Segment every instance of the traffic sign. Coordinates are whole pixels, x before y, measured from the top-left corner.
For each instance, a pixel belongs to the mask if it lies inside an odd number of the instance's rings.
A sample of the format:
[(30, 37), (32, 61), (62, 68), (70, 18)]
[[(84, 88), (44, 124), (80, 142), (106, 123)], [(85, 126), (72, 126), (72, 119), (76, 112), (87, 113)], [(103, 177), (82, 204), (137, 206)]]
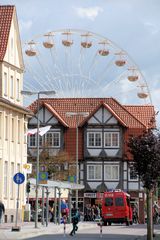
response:
[(16, 184), (22, 184), (25, 180), (25, 178), (24, 174), (23, 174), (19, 172), (14, 175), (13, 180)]
[(76, 176), (68, 176), (68, 181), (72, 183), (76, 183)]
[(39, 183), (42, 184), (47, 184), (48, 176), (48, 172), (40, 172), (39, 175)]
[(32, 173), (32, 164), (26, 163), (27, 164), (23, 164), (23, 168), (25, 171), (25, 173), (30, 174)]

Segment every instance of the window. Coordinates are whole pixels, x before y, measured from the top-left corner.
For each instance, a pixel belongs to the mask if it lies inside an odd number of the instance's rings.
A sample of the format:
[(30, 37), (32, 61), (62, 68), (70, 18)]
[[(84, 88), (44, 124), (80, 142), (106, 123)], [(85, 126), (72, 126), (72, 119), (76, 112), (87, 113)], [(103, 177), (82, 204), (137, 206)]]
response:
[(18, 162), (17, 167), (17, 173), (20, 172), (20, 164)]
[(5, 116), (5, 140), (8, 140), (8, 127), (9, 129), (8, 122), (8, 116)]
[(116, 197), (115, 200), (115, 206), (124, 206), (124, 201), (122, 197)]
[(105, 180), (119, 180), (119, 166), (117, 165), (105, 165), (104, 168), (104, 176)]
[(32, 135), (30, 135), (29, 138), (29, 146), (32, 147), (36, 147), (36, 134)]
[(132, 165), (129, 170), (129, 180), (138, 180), (138, 178), (137, 174), (136, 174), (134, 169)]
[(26, 145), (27, 141), (27, 124), (28, 123), (24, 122), (24, 142)]
[[(58, 132), (49, 132), (47, 133), (43, 136), (40, 136), (39, 134), (39, 146), (41, 146), (42, 147), (44, 143), (45, 140), (46, 147), (60, 147), (60, 133)], [(30, 135), (28, 140), (30, 148), (31, 147), (36, 147), (37, 145), (37, 134), (33, 134), (35, 135)]]
[(10, 84), (10, 97), (13, 98), (14, 98), (14, 79), (12, 75), (10, 81), (11, 81)]
[(119, 133), (117, 132), (105, 132), (105, 136), (104, 143), (105, 147), (119, 147)]
[(60, 133), (56, 132), (48, 132), (46, 135), (46, 144), (49, 146), (60, 147)]
[(14, 139), (14, 133), (15, 129), (14, 124), (14, 118), (12, 118), (11, 125), (12, 123), (11, 130), (11, 140), (13, 143)]
[(19, 87), (20, 83), (19, 79), (17, 79), (16, 86), (16, 99), (19, 100), (20, 94), (20, 85)]
[(53, 146), (55, 146), (59, 147), (60, 145), (60, 133), (54, 133), (53, 144)]
[[(40, 136), (39, 134), (39, 146), (43, 146), (43, 136)], [(36, 136), (37, 138), (37, 133)]]
[(8, 94), (8, 79), (7, 74), (8, 73), (4, 72), (4, 95), (7, 96)]
[(9, 162), (5, 161), (4, 166), (4, 197), (7, 197), (7, 191), (8, 183), (7, 185), (8, 177), (8, 163)]
[(87, 179), (90, 180), (101, 180), (102, 178), (102, 166), (100, 165), (88, 165), (87, 168)]
[(14, 164), (12, 161), (11, 165), (11, 169), (10, 180), (10, 197), (13, 198), (14, 194), (13, 195), (14, 184), (13, 180), (14, 172)]
[(18, 120), (18, 143), (20, 143), (20, 139), (21, 133), (20, 135), (21, 131), (21, 130), (20, 126), (21, 128), (20, 124), (20, 120)]
[(113, 198), (105, 198), (105, 206), (113, 206)]
[(93, 133), (89, 132), (87, 135), (87, 146), (90, 147), (102, 147), (102, 133), (98, 132), (91, 132)]
[(14, 45), (13, 36), (11, 39), (11, 56), (13, 56)]

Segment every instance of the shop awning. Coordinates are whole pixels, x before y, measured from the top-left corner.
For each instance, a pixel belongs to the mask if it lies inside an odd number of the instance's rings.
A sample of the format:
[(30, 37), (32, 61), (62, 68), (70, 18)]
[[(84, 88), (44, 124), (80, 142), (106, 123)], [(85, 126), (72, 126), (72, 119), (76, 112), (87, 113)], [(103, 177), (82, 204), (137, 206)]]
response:
[[(58, 188), (63, 189), (75, 190), (79, 190), (84, 189), (84, 185), (80, 184), (73, 183), (66, 181), (57, 181), (47, 180), (47, 181), (46, 185), (45, 183), (37, 184), (41, 187), (56, 188), (54, 187)], [(30, 181), (31, 185), (35, 185), (34, 186), (36, 185), (36, 180), (35, 178), (31, 178), (27, 180)]]

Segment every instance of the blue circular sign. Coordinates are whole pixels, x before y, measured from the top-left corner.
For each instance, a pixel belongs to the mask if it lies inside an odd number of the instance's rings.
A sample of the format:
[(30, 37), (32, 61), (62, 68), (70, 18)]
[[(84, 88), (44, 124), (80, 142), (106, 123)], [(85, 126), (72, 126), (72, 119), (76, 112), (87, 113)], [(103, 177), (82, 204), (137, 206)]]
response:
[(19, 172), (15, 174), (13, 178), (14, 182), (17, 184), (21, 184), (25, 181), (25, 177), (24, 174), (23, 174)]

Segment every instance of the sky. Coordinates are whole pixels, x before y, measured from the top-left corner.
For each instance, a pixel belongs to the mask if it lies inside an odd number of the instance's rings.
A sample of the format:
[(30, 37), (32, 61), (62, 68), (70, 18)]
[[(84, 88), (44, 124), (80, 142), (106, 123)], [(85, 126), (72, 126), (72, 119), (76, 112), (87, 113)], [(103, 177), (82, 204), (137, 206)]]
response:
[[(1, 0), (0, 4), (5, 4), (15, 5), (16, 7), (19, 24), (22, 44), (35, 38), (39, 41), (39, 37), (48, 32), (68, 29), (83, 30), (91, 32), (110, 40), (126, 52), (140, 70), (146, 81), (151, 95), (151, 101), (157, 111), (159, 110), (160, 74), (160, 10), (160, 0), (44, 0)], [(29, 74), (25, 73), (24, 80), (29, 78)], [(84, 66), (90, 61), (84, 58)], [(89, 54), (86, 57), (94, 59), (93, 55)], [(100, 76), (99, 68), (97, 64), (97, 74)], [(138, 99), (132, 97), (133, 103)], [(128, 84), (123, 87), (128, 89)], [(64, 59), (61, 64), (65, 64)], [(118, 72), (119, 77), (122, 74)], [(59, 91), (65, 90), (59, 88)], [(67, 81), (66, 88), (68, 85), (68, 79)], [(96, 86), (100, 85), (101, 81)], [(126, 101), (127, 97), (124, 95)], [(60, 49), (60, 55), (62, 54)], [(101, 87), (105, 89), (104, 86)]]

